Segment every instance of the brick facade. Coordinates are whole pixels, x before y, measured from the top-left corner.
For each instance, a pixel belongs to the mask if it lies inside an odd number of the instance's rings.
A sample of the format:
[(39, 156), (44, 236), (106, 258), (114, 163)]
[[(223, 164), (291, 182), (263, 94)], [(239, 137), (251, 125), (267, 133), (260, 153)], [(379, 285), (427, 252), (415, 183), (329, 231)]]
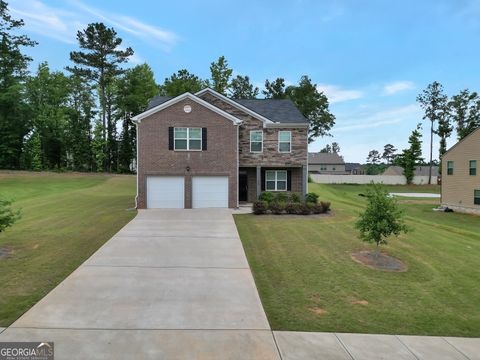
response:
[[(237, 207), (237, 126), (228, 119), (193, 101), (187, 99), (179, 102), (167, 108), (148, 116), (139, 123), (137, 128), (138, 140), (138, 189), (137, 208), (146, 208), (146, 177), (150, 175), (185, 176), (185, 208), (192, 208), (192, 176), (199, 175), (221, 175), (229, 177), (229, 207)], [(207, 150), (201, 151), (177, 151), (169, 150), (168, 127), (204, 127), (208, 128), (207, 137)], [(183, 107), (188, 104), (193, 110), (189, 113), (185, 113)]]

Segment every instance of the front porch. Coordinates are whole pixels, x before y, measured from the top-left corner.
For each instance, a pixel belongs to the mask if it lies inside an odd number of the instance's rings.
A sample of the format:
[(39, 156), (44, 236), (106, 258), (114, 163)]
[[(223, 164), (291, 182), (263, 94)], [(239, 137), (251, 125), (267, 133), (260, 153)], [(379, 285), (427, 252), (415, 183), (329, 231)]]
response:
[(258, 166), (254, 167), (239, 167), (238, 191), (239, 203), (252, 203), (257, 200), (258, 196), (264, 191), (281, 192), (296, 192), (305, 195), (307, 192), (308, 181), (307, 166), (292, 167), (278, 166)]

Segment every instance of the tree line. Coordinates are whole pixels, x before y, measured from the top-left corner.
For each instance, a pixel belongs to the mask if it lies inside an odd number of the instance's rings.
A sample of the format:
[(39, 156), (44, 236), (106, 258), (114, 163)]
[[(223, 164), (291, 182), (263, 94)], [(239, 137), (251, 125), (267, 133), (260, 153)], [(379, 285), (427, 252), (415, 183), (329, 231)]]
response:
[[(450, 97), (446, 95), (443, 86), (435, 80), (425, 88), (417, 97), (417, 101), (424, 112), (423, 119), (429, 126), (429, 161), (424, 160), (421, 149), (422, 141), (422, 124), (418, 124), (409, 137), (409, 147), (398, 153), (396, 148), (390, 144), (385, 145), (383, 153), (377, 150), (371, 150), (367, 157), (367, 164), (373, 173), (380, 173), (390, 164), (402, 166), (408, 183), (413, 180), (415, 167), (422, 165), (429, 166), (429, 179), (432, 174), (432, 167), (440, 164), (441, 159), (447, 150), (447, 141), (455, 129), (457, 136), (457, 141), (461, 140), (480, 127), (480, 97), (477, 92), (465, 89)], [(433, 157), (433, 145), (437, 135), (439, 144), (438, 162)], [(383, 158), (385, 163), (380, 162)]]
[[(37, 42), (20, 33), (25, 22), (12, 18), (8, 10), (8, 3), (0, 1), (0, 169), (96, 171), (109, 172), (130, 172), (134, 170), (136, 154), (136, 130), (131, 117), (145, 110), (150, 99), (157, 95), (176, 96), (186, 92), (194, 93), (208, 86), (221, 94), (234, 98), (257, 98), (260, 94), (260, 89), (251, 83), (249, 76), (234, 75), (223, 55), (210, 65), (210, 79), (203, 79), (183, 68), (165, 79), (162, 84), (157, 84), (151, 67), (146, 63), (127, 69), (126, 64), (134, 53), (132, 48), (122, 46), (122, 40), (113, 28), (109, 28), (102, 23), (92, 23), (77, 33), (78, 49), (69, 53), (70, 64), (62, 71), (51, 70), (47, 62), (41, 62), (34, 74), (29, 74), (28, 67), (33, 59), (22, 52), (26, 48), (36, 46)], [(306, 74), (300, 78), (298, 84), (286, 86), (283, 78), (265, 81), (265, 89), (261, 92), (265, 98), (280, 99), (291, 99), (310, 123), (309, 141), (328, 134), (335, 123), (335, 117), (330, 111), (327, 97), (317, 87)]]

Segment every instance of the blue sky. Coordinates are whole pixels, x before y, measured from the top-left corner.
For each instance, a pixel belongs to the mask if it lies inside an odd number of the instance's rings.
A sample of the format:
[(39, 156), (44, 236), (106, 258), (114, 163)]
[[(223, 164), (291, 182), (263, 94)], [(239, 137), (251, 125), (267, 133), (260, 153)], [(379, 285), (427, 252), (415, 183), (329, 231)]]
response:
[[(330, 99), (332, 111), (338, 120), (330, 138), (321, 138), (310, 145), (310, 151), (317, 151), (327, 143), (338, 141), (345, 160), (363, 162), (369, 150), (383, 148), (384, 144), (391, 143), (400, 149), (406, 147), (409, 134), (421, 120), (422, 114), (415, 100), (417, 94), (429, 83), (435, 80), (440, 81), (450, 96), (464, 88), (479, 90), (480, 70), (480, 1), (471, 0), (335, 1), (249, 1), (105, 1), (97, 2), (85, 0), (10, 0), (11, 14), (26, 21), (25, 31), (40, 44), (29, 52), (34, 58), (33, 68), (41, 61), (48, 61), (53, 69), (61, 69), (69, 64), (69, 51), (77, 49), (75, 35), (90, 22), (101, 21), (115, 28), (124, 41), (125, 46), (130, 46), (136, 51), (130, 65), (146, 62), (153, 68), (158, 83), (178, 69), (185, 68), (202, 77), (209, 77), (209, 63), (224, 54), (237, 74), (247, 75), (260, 87), (266, 78), (284, 77), (288, 83), (294, 83), (306, 73)], [(427, 131), (425, 131), (424, 156), (428, 157)], [(456, 142), (452, 136), (449, 146)]]

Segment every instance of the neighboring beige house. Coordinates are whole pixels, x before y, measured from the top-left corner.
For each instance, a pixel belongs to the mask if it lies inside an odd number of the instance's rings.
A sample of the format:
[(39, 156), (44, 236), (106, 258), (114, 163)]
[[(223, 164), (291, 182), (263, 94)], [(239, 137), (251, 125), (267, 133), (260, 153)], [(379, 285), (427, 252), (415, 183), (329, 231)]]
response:
[(176, 97), (159, 96), (152, 99), (146, 111), (132, 118), (137, 124), (137, 208), (183, 208), (238, 207), (240, 201), (254, 202), (262, 191), (283, 192), (298, 192), (304, 195), (307, 191), (308, 121), (289, 99), (230, 99), (208, 88), (194, 94), (185, 93)]
[(335, 153), (308, 153), (308, 169), (310, 173), (325, 174), (343, 174), (341, 175), (347, 174), (345, 167), (345, 163), (342, 157)]
[(477, 129), (469, 135), (449, 149), (444, 155), (442, 159), (442, 205), (450, 208), (456, 211), (463, 212), (480, 214), (480, 174), (477, 168), (480, 163), (480, 129)]

